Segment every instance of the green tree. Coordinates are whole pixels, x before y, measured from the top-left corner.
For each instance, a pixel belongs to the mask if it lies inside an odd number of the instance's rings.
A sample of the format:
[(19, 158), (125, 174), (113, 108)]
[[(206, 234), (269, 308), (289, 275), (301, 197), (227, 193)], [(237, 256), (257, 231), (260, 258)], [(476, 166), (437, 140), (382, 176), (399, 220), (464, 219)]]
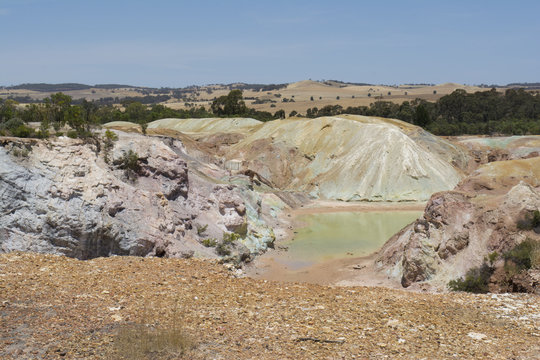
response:
[(66, 121), (66, 115), (71, 106), (72, 98), (60, 92), (52, 95), (48, 98), (44, 99), (48, 120), (53, 126), (57, 131), (61, 127), (65, 125)]
[(414, 123), (419, 126), (424, 128), (425, 127), (430, 123), (430, 117), (428, 112), (426, 108), (423, 104), (420, 104), (416, 109), (415, 118)]
[(274, 118), (279, 119), (285, 119), (286, 115), (284, 110), (281, 109), (281, 110), (276, 111), (274, 115)]
[(17, 107), (18, 103), (14, 100), (10, 99), (7, 99), (1, 103), (0, 104), (0, 123), (7, 121), (17, 116)]
[(245, 115), (248, 111), (242, 96), (242, 91), (237, 89), (235, 90), (231, 90), (227, 96), (221, 96), (212, 102), (211, 109), (214, 114), (218, 116), (234, 116), (232, 115), (240, 116)]

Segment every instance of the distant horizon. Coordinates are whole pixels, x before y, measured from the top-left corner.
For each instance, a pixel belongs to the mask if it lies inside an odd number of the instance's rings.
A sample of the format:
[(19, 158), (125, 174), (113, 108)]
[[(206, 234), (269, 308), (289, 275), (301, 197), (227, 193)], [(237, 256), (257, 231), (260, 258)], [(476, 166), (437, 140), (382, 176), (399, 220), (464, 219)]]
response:
[(364, 86), (386, 86), (391, 87), (408, 85), (415, 86), (438, 86), (446, 84), (452, 84), (468, 86), (500, 87), (505, 87), (519, 85), (538, 86), (540, 85), (540, 81), (511, 82), (506, 84), (487, 83), (483, 84), (465, 83), (461, 83), (453, 81), (448, 81), (441, 83), (425, 82), (416, 82), (388, 84), (382, 83), (371, 83), (332, 79), (321, 79), (317, 80), (307, 79), (302, 80), (279, 83), (255, 83), (238, 81), (229, 83), (218, 83), (192, 84), (180, 87), (162, 86), (153, 86), (124, 83), (123, 84), (111, 82), (93, 84), (74, 81), (66, 82), (28, 82), (8, 85), (0, 84), (0, 88), (8, 89), (15, 87), (20, 87), (26, 85), (77, 85), (93, 87), (106, 86), (128, 87), (141, 88), (167, 88), (176, 89), (194, 87), (219, 86), (228, 86), (236, 84), (257, 85), (275, 85), (284, 84), (288, 85), (304, 81), (312, 81), (320, 83), (335, 81), (339, 83), (355, 85), (356, 84), (361, 84)]
[(62, 0), (0, 0), (0, 32), (4, 34), (0, 64), (0, 84), (40, 83), (131, 84), (135, 86), (181, 88), (196, 84), (227, 84), (237, 82), (253, 84), (275, 84), (312, 79), (345, 79), (349, 81), (376, 84), (445, 83), (451, 81), (462, 84), (504, 84), (540, 79), (540, 48), (538, 44), (540, 2), (531, 0), (504, 1), (492, 0), (437, 2), (426, 0), (401, 1), (389, 0), (383, 3), (337, 0), (331, 3), (323, 0), (265, 1), (230, 0), (226, 2), (215, 0), (186, 1), (158, 0), (150, 2), (143, 0), (97, 0), (90, 2)]

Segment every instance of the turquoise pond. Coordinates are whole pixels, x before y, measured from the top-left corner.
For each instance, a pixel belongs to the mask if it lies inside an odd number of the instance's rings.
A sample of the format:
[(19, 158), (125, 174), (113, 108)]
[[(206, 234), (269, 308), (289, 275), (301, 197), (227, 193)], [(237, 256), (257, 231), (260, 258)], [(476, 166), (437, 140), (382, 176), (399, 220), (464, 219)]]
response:
[(368, 255), (378, 250), (390, 237), (422, 215), (422, 211), (371, 211), (367, 212), (340, 212), (303, 215), (296, 218), (303, 225), (297, 229), (294, 238), (284, 244), (288, 249), (284, 258), (279, 261), (287, 265), (292, 269), (298, 269), (318, 263), (346, 257), (358, 257)]

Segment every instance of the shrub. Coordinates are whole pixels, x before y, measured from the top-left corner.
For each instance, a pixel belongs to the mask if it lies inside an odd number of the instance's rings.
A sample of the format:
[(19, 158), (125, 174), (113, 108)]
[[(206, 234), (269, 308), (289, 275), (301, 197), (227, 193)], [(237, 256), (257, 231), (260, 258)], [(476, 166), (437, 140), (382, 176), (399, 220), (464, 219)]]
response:
[(118, 140), (118, 135), (112, 131), (110, 130), (106, 130), (106, 131), (103, 138), (104, 146), (104, 159), (105, 163), (109, 164), (110, 160), (110, 152), (114, 146), (114, 142)]
[(67, 137), (74, 139), (78, 137), (78, 132), (75, 130), (69, 130), (66, 134)]
[(231, 254), (231, 251), (228, 244), (222, 243), (221, 243), (216, 246), (216, 251), (218, 255), (223, 256), (227, 256)]
[(215, 247), (217, 244), (217, 240), (214, 238), (206, 238), (208, 239), (203, 239), (202, 242), (203, 246), (208, 247)]
[(118, 135), (114, 132), (110, 130), (106, 130), (104, 135), (104, 139), (107, 140), (111, 141), (111, 142), (119, 140), (118, 139)]
[(537, 252), (540, 252), (540, 243), (529, 238), (519, 244), (509, 251), (504, 254), (505, 264), (505, 269), (507, 273), (518, 273), (523, 270), (528, 270), (533, 266), (533, 262), (538, 256)]
[(24, 123), (24, 121), (19, 118), (13, 118), (0, 124), (0, 129), (4, 134), (8, 133), (14, 137), (26, 138), (31, 137), (35, 135), (35, 131)]
[(124, 152), (122, 157), (114, 160), (114, 164), (125, 171), (125, 176), (129, 179), (135, 179), (140, 170), (139, 159), (139, 155), (131, 149), (127, 152)]
[[(504, 263), (504, 270), (506, 281), (511, 281), (513, 276), (523, 271), (536, 267), (540, 267), (540, 242), (531, 239), (527, 239), (502, 255), (505, 262)], [(463, 291), (477, 293), (484, 293), (488, 292), (488, 285), (491, 277), (496, 269), (492, 266), (500, 254), (493, 252), (484, 258), (484, 263), (479, 267), (470, 269), (463, 278), (452, 280), (448, 283), (448, 287), (454, 291)]]
[(25, 148), (18, 148), (16, 147), (12, 149), (12, 152), (13, 156), (21, 158), (28, 158), (29, 154), (29, 150)]
[(540, 212), (539, 210), (535, 210), (535, 211), (527, 213), (523, 218), (517, 221), (517, 228), (520, 230), (531, 230), (540, 226)]
[(197, 233), (199, 236), (204, 234), (208, 227), (208, 224), (202, 225), (197, 224), (196, 226), (197, 230)]
[(461, 291), (477, 293), (487, 293), (489, 280), (494, 270), (493, 268), (484, 263), (481, 267), (473, 268), (466, 273), (465, 278), (455, 279), (457, 280), (452, 280), (448, 283), (448, 287), (453, 291)]
[(134, 172), (138, 172), (140, 168), (139, 163), (139, 157), (137, 153), (130, 149), (128, 152), (125, 152), (120, 160), (120, 168), (126, 170), (130, 170)]
[(33, 129), (25, 125), (22, 125), (14, 129), (10, 130), (11, 134), (15, 137), (26, 138), (33, 136), (35, 132), (34, 131)]
[(232, 232), (234, 233), (224, 233), (223, 236), (222, 243), (227, 244), (231, 244), (240, 239), (242, 239), (241, 238), (240, 234), (236, 233)]

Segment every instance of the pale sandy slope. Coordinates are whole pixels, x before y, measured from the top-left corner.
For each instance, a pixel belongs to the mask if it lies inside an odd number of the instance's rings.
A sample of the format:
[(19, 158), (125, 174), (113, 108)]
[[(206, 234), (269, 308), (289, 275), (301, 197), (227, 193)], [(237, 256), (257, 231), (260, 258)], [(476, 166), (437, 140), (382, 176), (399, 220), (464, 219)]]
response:
[(243, 134), (238, 143), (226, 148), (218, 155), (241, 163), (240, 172), (248, 170), (257, 174), (260, 179), (277, 189), (306, 192), (318, 198), (346, 200), (391, 201), (412, 201), (427, 200), (434, 192), (452, 189), (463, 177), (462, 172), (452, 164), (465, 164), (467, 160), (466, 151), (407, 123), (398, 120), (348, 115), (333, 117), (325, 117), (313, 119), (296, 119), (278, 120), (264, 123), (251, 119), (240, 118), (232, 119), (162, 119), (149, 124), (149, 129), (169, 129), (185, 133), (197, 138), (216, 133), (233, 132)]
[[(452, 166), (446, 157), (454, 148), (456, 157), (464, 156), (451, 144), (445, 146), (445, 155), (434, 150), (428, 150), (428, 142), (446, 143), (441, 139), (434, 137), (427, 142), (418, 135), (418, 128), (397, 120), (348, 115), (310, 119), (291, 119), (268, 122), (259, 126), (243, 140), (231, 147), (228, 156), (243, 160), (246, 166), (286, 190), (304, 191), (320, 198), (346, 200), (391, 201), (415, 201), (428, 199), (434, 192), (451, 189), (462, 179), (462, 173)], [(407, 134), (414, 134), (416, 141)]]
[(222, 132), (242, 132), (247, 131), (261, 123), (260, 121), (249, 118), (215, 118), (193, 119), (181, 119), (169, 118), (167, 119), (162, 119), (149, 123), (148, 128), (151, 129), (169, 129), (178, 131), (187, 134), (197, 136), (217, 133)]

